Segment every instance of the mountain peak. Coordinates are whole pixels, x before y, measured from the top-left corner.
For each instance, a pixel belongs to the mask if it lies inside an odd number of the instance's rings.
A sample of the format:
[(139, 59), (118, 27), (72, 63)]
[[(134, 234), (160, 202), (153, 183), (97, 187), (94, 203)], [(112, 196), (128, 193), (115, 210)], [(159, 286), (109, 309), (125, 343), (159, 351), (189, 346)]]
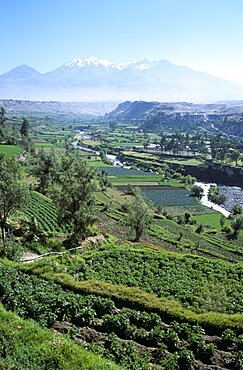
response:
[(101, 65), (105, 67), (109, 67), (112, 66), (112, 63), (105, 59), (100, 59), (94, 56), (92, 56), (90, 57), (85, 59), (77, 58), (74, 59), (65, 64), (65, 66), (73, 67), (77, 67), (82, 68), (86, 66), (93, 65), (99, 66)]
[(6, 78), (18, 79), (35, 77), (40, 75), (42, 74), (33, 68), (25, 64), (21, 64), (23, 65), (18, 65), (18, 66), (12, 69), (8, 72), (2, 75), (1, 77)]
[(20, 64), (22, 65), (19, 65), (11, 70), (10, 72), (13, 71), (22, 71), (27, 73), (31, 72), (32, 73), (40, 73), (32, 67), (29, 66), (25, 64)]
[(165, 59), (150, 61), (146, 59), (122, 64), (114, 64), (105, 59), (101, 59), (93, 56), (84, 59), (76, 58), (52, 71), (43, 74), (26, 65), (19, 66), (0, 77), (0, 97), (7, 98), (37, 100), (60, 100), (72, 101), (93, 100), (142, 100), (165, 101), (212, 101), (232, 99), (238, 100), (243, 98), (243, 86), (238, 85), (188, 68), (171, 63)]

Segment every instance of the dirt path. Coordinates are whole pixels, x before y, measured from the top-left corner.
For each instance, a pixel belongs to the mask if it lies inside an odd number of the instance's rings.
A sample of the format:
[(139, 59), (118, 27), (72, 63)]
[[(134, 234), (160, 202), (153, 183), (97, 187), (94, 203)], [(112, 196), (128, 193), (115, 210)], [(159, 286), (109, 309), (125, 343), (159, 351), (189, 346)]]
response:
[(74, 248), (71, 248), (65, 251), (61, 252), (50, 252), (40, 255), (39, 255), (35, 253), (28, 252), (24, 253), (20, 261), (24, 263), (29, 262), (46, 257), (53, 255), (62, 255), (68, 253), (72, 251), (78, 251), (82, 250), (86, 247), (89, 246), (93, 246), (100, 242), (105, 240), (105, 236), (103, 235), (97, 235), (99, 236), (90, 237), (85, 240), (82, 245), (79, 246)]

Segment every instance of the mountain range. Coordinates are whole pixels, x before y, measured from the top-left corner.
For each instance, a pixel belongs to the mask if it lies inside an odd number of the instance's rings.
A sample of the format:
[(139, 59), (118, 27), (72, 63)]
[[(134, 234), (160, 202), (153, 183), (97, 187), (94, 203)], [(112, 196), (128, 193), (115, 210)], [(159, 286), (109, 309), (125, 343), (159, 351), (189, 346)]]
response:
[(238, 84), (215, 77), (205, 73), (196, 71), (190, 68), (173, 64), (166, 60), (152, 61), (145, 60), (122, 64), (113, 64), (107, 60), (91, 57), (86, 59), (76, 58), (47, 73), (41, 73), (26, 65), (21, 65), (0, 76), (0, 99), (14, 99), (75, 102), (86, 101), (108, 101), (141, 100), (174, 102), (178, 101), (197, 102), (210, 102), (220, 100), (236, 100), (243, 99), (243, 85)]

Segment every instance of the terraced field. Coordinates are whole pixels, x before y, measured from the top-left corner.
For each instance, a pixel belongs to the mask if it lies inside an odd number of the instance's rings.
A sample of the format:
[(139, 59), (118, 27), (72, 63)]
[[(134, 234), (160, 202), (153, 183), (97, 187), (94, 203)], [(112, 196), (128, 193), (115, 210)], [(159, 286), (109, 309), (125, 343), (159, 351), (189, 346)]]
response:
[(8, 157), (14, 157), (18, 155), (19, 154), (23, 153), (24, 149), (20, 147), (13, 145), (2, 145), (1, 143), (0, 148), (0, 154), (4, 154)]
[(58, 224), (57, 217), (57, 210), (51, 200), (45, 196), (35, 191), (30, 191), (30, 198), (28, 203), (25, 208), (25, 213), (30, 217), (34, 217), (36, 220), (38, 225), (46, 232), (56, 234), (65, 233), (68, 231), (67, 227), (62, 227)]

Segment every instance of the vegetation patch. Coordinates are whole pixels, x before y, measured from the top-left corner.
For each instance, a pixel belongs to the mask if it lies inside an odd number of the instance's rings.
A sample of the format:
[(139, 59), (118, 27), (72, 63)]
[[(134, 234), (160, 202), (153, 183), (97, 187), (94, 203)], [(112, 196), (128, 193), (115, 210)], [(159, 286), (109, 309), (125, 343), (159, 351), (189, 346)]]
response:
[(26, 369), (33, 370), (56, 369), (63, 370), (76, 369), (85, 370), (112, 369), (116, 370), (121, 369), (109, 361), (102, 358), (82, 348), (66, 337), (54, 334), (51, 330), (45, 329), (32, 321), (27, 321), (20, 318), (15, 314), (7, 311), (0, 304), (0, 330), (1, 334), (0, 339), (0, 365), (2, 369)]
[(0, 144), (0, 154), (4, 154), (8, 157), (14, 157), (18, 155), (19, 154), (23, 153), (24, 149), (20, 147), (13, 145), (6, 145)]

